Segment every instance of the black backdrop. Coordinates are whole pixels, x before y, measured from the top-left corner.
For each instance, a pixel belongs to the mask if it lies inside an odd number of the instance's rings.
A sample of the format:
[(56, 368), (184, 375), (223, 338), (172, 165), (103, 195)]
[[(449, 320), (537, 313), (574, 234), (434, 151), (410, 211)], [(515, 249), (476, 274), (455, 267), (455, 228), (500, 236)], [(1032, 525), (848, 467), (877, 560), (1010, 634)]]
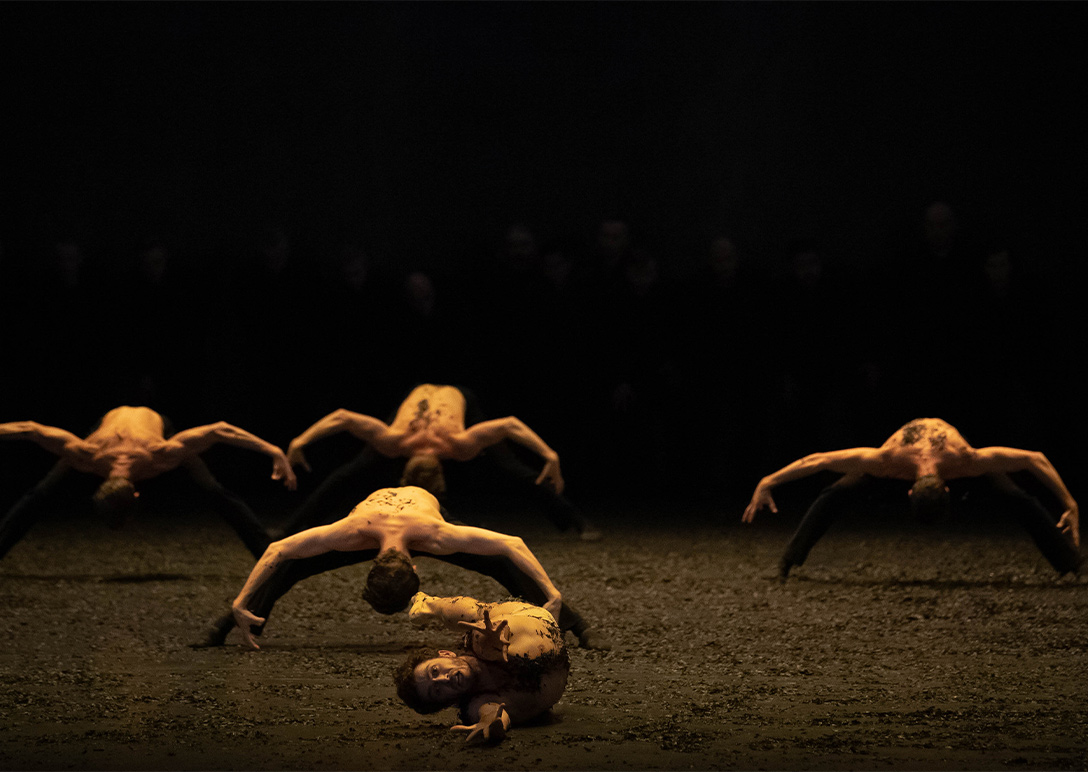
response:
[[(755, 473), (828, 443), (873, 444), (912, 416), (940, 413), (960, 424), (972, 441), (1025, 444), (1049, 451), (1077, 493), (1083, 419), (1079, 386), (1085, 217), (1083, 120), (1085, 8), (1070, 3), (295, 3), (7, 4), (0, 6), (3, 148), (0, 280), (4, 283), (2, 420), (33, 418), (79, 429), (119, 402), (149, 401), (183, 425), (226, 418), (282, 444), (325, 411), (341, 406), (385, 416), (400, 391), (420, 379), (470, 383), (495, 411), (520, 414), (561, 449), (571, 480), (685, 482), (726, 480), (748, 489)], [(541, 297), (494, 257), (508, 225), (525, 221), (542, 247), (593, 273), (593, 233), (606, 219), (623, 219), (661, 277), (654, 303), (614, 297), (588, 280), (559, 300)], [(956, 212), (967, 279), (955, 286), (938, 270), (916, 277), (910, 259), (925, 206), (940, 199)], [(1010, 243), (1024, 302), (984, 323), (969, 302), (984, 244)], [(717, 314), (701, 273), (709, 242), (722, 234), (736, 243), (746, 279), (731, 314)], [(811, 303), (789, 295), (790, 257), (798, 238), (817, 244), (831, 289)], [(416, 320), (404, 307), (403, 278), (418, 269), (437, 287), (439, 316)], [(152, 290), (134, 280), (134, 258), (156, 244), (169, 256), (169, 282)], [(72, 244), (82, 257), (80, 280), (66, 288), (49, 272)], [(261, 259), (278, 247), (290, 266), (277, 276), (263, 276)], [(343, 266), (365, 265), (363, 287), (346, 287)], [(637, 407), (617, 408), (621, 383), (633, 384)], [(823, 389), (830, 397), (808, 404), (802, 394)]]

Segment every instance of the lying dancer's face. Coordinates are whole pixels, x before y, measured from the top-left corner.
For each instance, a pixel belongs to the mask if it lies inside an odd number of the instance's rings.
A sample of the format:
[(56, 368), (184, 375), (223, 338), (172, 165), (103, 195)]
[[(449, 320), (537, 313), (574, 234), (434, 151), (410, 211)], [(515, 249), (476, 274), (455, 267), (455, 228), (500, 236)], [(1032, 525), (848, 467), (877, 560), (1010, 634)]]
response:
[(474, 673), (465, 659), (449, 651), (440, 651), (438, 657), (426, 660), (417, 665), (414, 672), (414, 679), (417, 691), (424, 700), (437, 703), (452, 703), (470, 692), (474, 681)]

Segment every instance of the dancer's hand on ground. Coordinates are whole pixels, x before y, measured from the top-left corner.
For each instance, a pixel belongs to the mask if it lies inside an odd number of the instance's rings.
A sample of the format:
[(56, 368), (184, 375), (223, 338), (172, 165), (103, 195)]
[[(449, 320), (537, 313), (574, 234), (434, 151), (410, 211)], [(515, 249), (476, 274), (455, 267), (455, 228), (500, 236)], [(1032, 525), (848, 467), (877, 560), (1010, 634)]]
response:
[(472, 650), (477, 656), (483, 659), (508, 661), (508, 651), (511, 632), (508, 627), (508, 622), (504, 618), (496, 627), (492, 624), (489, 611), (485, 609), (483, 613), (483, 620), (476, 622), (460, 621), (457, 625), (470, 631), (469, 643)]
[(557, 494), (561, 494), (565, 486), (560, 469), (560, 463), (557, 455), (553, 458), (546, 459), (543, 469), (536, 481), (538, 485), (546, 480), (549, 481)]
[(286, 455), (280, 452), (273, 457), (273, 467), (272, 480), (283, 480), (286, 487), (290, 490), (295, 490), (297, 487), (297, 478)]
[(1079, 536), (1079, 509), (1077, 505), (1074, 505), (1063, 513), (1057, 524), (1058, 529), (1062, 532), (1070, 536), (1075, 546), (1080, 547)]
[(245, 641), (253, 650), (259, 650), (259, 646), (256, 639), (251, 630), (251, 626), (261, 626), (265, 623), (265, 619), (257, 616), (245, 608), (232, 606), (232, 611), (236, 625), (241, 631)]
[(292, 441), (288, 446), (287, 455), (287, 460), (291, 466), (299, 466), (308, 472), (312, 471), (310, 466), (302, 450), (302, 446), (296, 443), (296, 441)]
[(481, 707), (479, 721), (474, 725), (456, 725), (451, 727), (451, 731), (467, 731), (466, 744), (474, 744), (486, 742), (498, 742), (505, 738), (507, 722), (503, 721), (503, 711), (504, 703), (487, 703)]
[(743, 513), (742, 522), (749, 523), (753, 521), (757, 512), (763, 508), (768, 507), (772, 513), (778, 513), (777, 507), (771, 495), (770, 489), (760, 485), (756, 489), (750, 502)]

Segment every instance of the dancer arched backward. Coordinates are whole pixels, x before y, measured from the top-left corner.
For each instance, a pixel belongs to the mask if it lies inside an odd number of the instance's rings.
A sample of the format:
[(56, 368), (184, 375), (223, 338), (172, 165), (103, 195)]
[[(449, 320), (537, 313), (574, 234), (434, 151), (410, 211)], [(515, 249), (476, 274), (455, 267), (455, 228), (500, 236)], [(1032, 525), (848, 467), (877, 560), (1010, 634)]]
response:
[(437, 622), (447, 628), (465, 632), (461, 653), (447, 650), (417, 652), (395, 670), (394, 679), (399, 697), (416, 712), (426, 714), (457, 705), (460, 723), (451, 729), (468, 732), (466, 742), (501, 741), (511, 725), (525, 722), (545, 713), (560, 699), (566, 687), (570, 664), (560, 631), (551, 615), (543, 608), (517, 602), (483, 603), (468, 597), (441, 598), (418, 593), (408, 614), (415, 623)]
[(584, 648), (609, 648), (609, 643), (566, 603), (535, 556), (520, 538), (479, 528), (448, 523), (443, 519), (438, 501), (430, 492), (414, 486), (376, 490), (339, 522), (302, 531), (271, 544), (255, 566), (228, 613), (213, 624), (202, 646), (220, 646), (236, 624), (251, 647), (258, 648), (255, 636), (260, 635), (275, 602), (297, 582), (324, 571), (373, 560), (362, 595), (375, 610), (386, 615), (403, 611), (419, 588), (419, 578), (412, 563), (412, 555), (429, 557), (489, 576), (504, 586), (512, 595), (542, 606), (558, 619), (562, 630), (572, 630)]
[(0, 424), (0, 439), (20, 439), (32, 441), (61, 458), (46, 477), (12, 507), (0, 522), (0, 559), (28, 532), (36, 517), (73, 470), (105, 478), (93, 496), (94, 507), (116, 529), (134, 512), (139, 495), (134, 484), (183, 466), (192, 481), (207, 494), (211, 505), (232, 526), (249, 550), (256, 556), (262, 554), (269, 541), (264, 527), (245, 503), (222, 486), (199, 458), (199, 454), (220, 442), (254, 450), (270, 456), (273, 461), (272, 480), (282, 480), (288, 489), (296, 489), (296, 477), (281, 449), (244, 430), (223, 422), (188, 429), (174, 434), (161, 414), (145, 407), (120, 406), (106, 413), (92, 432), (84, 439), (66, 430), (27, 421)]
[[(601, 535), (563, 494), (564, 486), (558, 454), (521, 420), (511, 416), (486, 421), (472, 392), (448, 385), (421, 384), (409, 392), (388, 424), (371, 416), (340, 409), (322, 418), (289, 443), (287, 454), (291, 464), (310, 470), (303, 449), (318, 439), (346, 431), (367, 443), (367, 448), (352, 461), (335, 471), (315, 490), (283, 530), (287, 534), (328, 522), (331, 513), (344, 510), (344, 493), (370, 489), (374, 481), (365, 479), (367, 470), (379, 461), (378, 454), (387, 458), (407, 458), (398, 484), (420, 486), (441, 497), (447, 492), (443, 461), (466, 462), (481, 456), (490, 460), (542, 503), (549, 517), (561, 531), (574, 527), (585, 541), (597, 540)], [(513, 441), (539, 454), (545, 463), (539, 473), (517, 458), (507, 443)], [(375, 484), (390, 484), (389, 478)]]
[[(844, 476), (821, 492), (802, 520), (779, 563), (779, 575), (784, 580), (793, 566), (803, 564), (812, 546), (824, 535), (845, 502), (857, 498), (864, 490), (878, 484), (877, 478), (914, 482), (908, 492), (912, 511), (924, 522), (932, 521), (950, 509), (949, 492), (945, 480), (985, 476), (994, 491), (1010, 501), (1015, 519), (1026, 529), (1039, 549), (1059, 574), (1078, 571), (1082, 561), (1079, 551), (1079, 507), (1050, 462), (1042, 453), (1006, 447), (972, 448), (954, 427), (939, 418), (916, 419), (900, 428), (879, 448), (865, 447), (810, 454), (761, 479), (743, 515), (743, 522), (752, 523), (757, 512), (765, 507), (778, 512), (770, 491), (781, 484), (827, 470)], [(1016, 485), (1006, 473), (1029, 471), (1054, 493), (1064, 510), (1056, 524), (1050, 512), (1035, 498)]]

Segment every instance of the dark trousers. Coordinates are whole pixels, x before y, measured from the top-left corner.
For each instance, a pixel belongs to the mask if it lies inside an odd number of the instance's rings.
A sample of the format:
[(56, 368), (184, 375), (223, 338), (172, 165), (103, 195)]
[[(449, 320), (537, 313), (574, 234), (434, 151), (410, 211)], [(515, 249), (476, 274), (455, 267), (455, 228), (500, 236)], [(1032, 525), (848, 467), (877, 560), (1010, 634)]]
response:
[(194, 458), (186, 463), (183, 467), (189, 478), (204, 495), (204, 500), (213, 511), (228, 523), (256, 559), (262, 556), (270, 542), (270, 537), (265, 527), (246, 503), (237, 495), (223, 486), (213, 475), (205, 463), (200, 458)]
[[(252, 554), (259, 559), (270, 542), (265, 528), (245, 502), (218, 482), (201, 459), (195, 457), (182, 467), (187, 473), (189, 478), (203, 494), (209, 506), (232, 527)], [(13, 506), (0, 521), (0, 560), (17, 543), (24, 537), (43, 510), (63, 489), (73, 470), (64, 462), (58, 462), (48, 474)], [(95, 479), (81, 475), (80, 485)]]
[[(398, 484), (404, 465), (403, 459), (387, 459), (368, 446), (353, 459), (333, 472), (313, 492), (282, 529), (285, 536), (345, 517), (352, 507), (376, 489)], [(455, 489), (469, 480), (472, 468), (480, 464), (490, 464), (505, 478), (515, 483), (517, 490), (540, 504), (548, 517), (561, 531), (573, 528), (581, 531), (588, 525), (580, 512), (566, 497), (556, 492), (548, 483), (535, 484), (540, 472), (518, 458), (507, 442), (503, 441), (486, 449), (478, 458), (468, 462), (444, 461), (443, 466), (449, 487)], [(460, 389), (466, 400), (465, 425), (471, 426), (486, 419), (473, 392), (466, 389)], [(386, 421), (391, 424), (396, 415), (395, 411)]]
[[(1040, 551), (1059, 574), (1075, 571), (1080, 567), (1082, 559), (1080, 553), (1070, 540), (1056, 528), (1056, 520), (1038, 500), (1015, 484), (1007, 475), (995, 474), (971, 481), (971, 486), (978, 486), (982, 498), (1006, 509), (1019, 525), (1027, 531)], [(809, 508), (786, 548), (782, 561), (792, 566), (803, 564), (813, 546), (825, 534), (840, 512), (845, 508), (858, 505), (874, 493), (885, 493), (902, 497), (906, 495), (907, 482), (863, 476), (857, 479), (845, 478), (825, 488)]]
[[(372, 560), (379, 554), (377, 549), (347, 552), (332, 552), (313, 557), (287, 561), (276, 568), (272, 575), (255, 591), (247, 607), (254, 614), (267, 620), (275, 603), (299, 581), (323, 572)], [(507, 557), (457, 553), (442, 555), (413, 551), (413, 557), (430, 557), (492, 578), (502, 585), (511, 595), (537, 605), (543, 605), (547, 599), (542, 589)], [(580, 636), (587, 626), (582, 616), (564, 602), (557, 621), (561, 629), (571, 631)], [(234, 625), (233, 614), (228, 613), (213, 623), (223, 637)], [(253, 627), (252, 632), (259, 635), (263, 628)]]

